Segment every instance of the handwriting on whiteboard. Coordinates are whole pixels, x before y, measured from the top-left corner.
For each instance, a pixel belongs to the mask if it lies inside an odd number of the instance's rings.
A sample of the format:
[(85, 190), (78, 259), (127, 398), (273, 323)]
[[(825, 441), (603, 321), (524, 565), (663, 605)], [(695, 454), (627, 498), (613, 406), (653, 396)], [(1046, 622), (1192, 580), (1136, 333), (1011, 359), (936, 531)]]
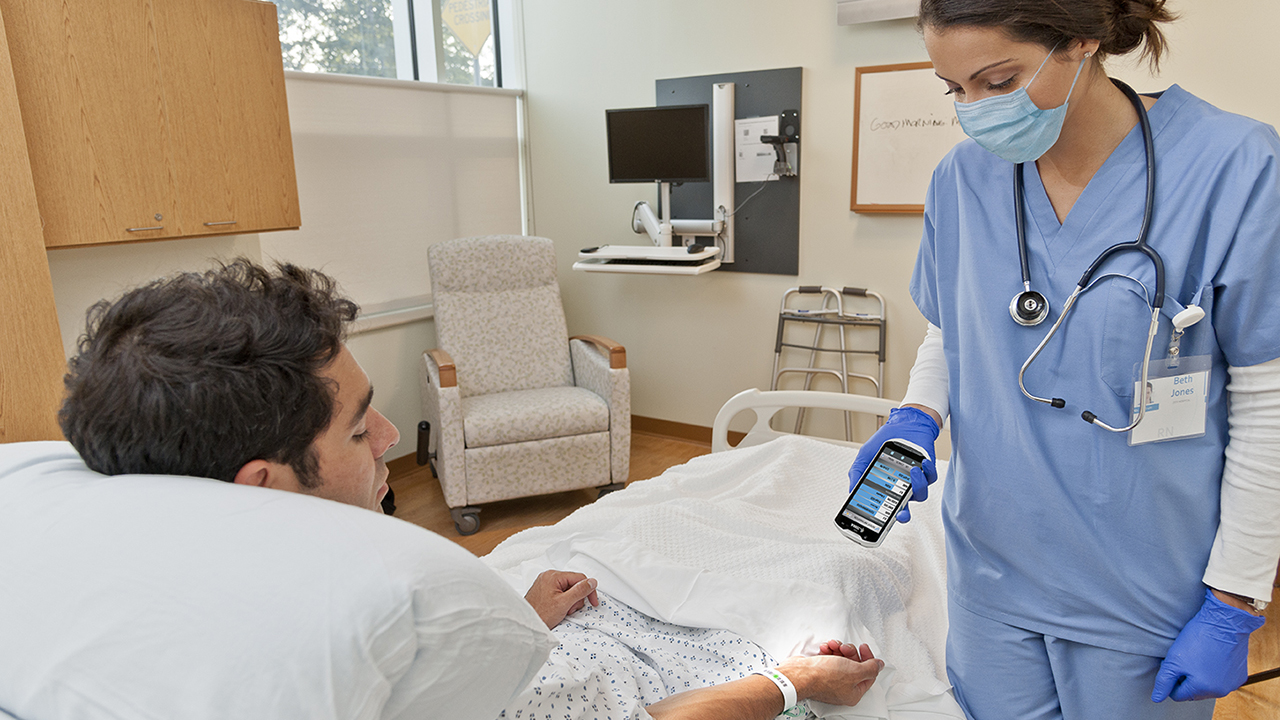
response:
[(947, 117), (930, 116), (925, 118), (914, 117), (891, 119), (872, 118), (869, 128), (872, 132), (887, 130), (943, 128), (957, 127), (960, 121), (955, 116)]

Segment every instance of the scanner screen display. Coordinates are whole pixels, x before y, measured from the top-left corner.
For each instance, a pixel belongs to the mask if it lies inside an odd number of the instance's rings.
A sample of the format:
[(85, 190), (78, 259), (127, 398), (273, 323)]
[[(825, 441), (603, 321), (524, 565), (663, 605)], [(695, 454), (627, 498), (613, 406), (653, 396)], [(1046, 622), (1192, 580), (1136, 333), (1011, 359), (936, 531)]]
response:
[(878, 454), (866, 475), (860, 481), (840, 515), (856, 524), (878, 532), (883, 530), (894, 512), (899, 508), (905, 496), (911, 492), (910, 469), (921, 464), (920, 460), (885, 446)]

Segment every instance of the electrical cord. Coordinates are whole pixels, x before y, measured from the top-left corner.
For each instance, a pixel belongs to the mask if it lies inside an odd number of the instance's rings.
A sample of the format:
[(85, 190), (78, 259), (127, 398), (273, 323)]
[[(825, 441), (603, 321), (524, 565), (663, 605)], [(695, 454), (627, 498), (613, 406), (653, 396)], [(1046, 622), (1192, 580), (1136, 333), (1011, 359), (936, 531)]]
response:
[(734, 211), (725, 215), (726, 219), (735, 215), (752, 199), (766, 188), (771, 178), (781, 178), (775, 173), (770, 173), (762, 183), (760, 187), (737, 206)]
[(632, 230), (637, 234), (644, 232), (643, 227), (639, 228), (636, 227), (637, 223), (637, 214), (640, 206), (646, 204), (646, 201), (637, 201), (633, 207), (633, 211), (631, 221)]

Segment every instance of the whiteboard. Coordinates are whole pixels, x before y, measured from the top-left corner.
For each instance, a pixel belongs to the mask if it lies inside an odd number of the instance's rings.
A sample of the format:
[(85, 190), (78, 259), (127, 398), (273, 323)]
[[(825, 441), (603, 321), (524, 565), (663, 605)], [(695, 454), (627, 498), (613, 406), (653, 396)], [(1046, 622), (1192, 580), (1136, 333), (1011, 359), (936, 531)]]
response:
[(952, 147), (965, 138), (944, 85), (934, 73), (930, 62), (856, 68), (851, 211), (867, 213), (880, 212), (921, 213), (932, 171)]

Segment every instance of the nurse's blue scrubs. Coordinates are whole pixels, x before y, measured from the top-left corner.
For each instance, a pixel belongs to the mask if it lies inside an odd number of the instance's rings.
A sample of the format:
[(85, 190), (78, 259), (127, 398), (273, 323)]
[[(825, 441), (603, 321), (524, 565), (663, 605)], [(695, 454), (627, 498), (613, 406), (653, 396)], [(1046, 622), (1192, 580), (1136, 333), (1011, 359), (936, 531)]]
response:
[[(1018, 369), (1044, 336), (1086, 268), (1106, 247), (1138, 237), (1146, 187), (1142, 134), (1136, 126), (1093, 177), (1060, 225), (1033, 162), (1025, 165), (1026, 223), (1032, 285), (1054, 305), (1043, 325), (1022, 328), (1009, 317), (1009, 301), (1022, 289), (1012, 195), (1015, 166), (965, 140), (935, 170), (926, 203), (924, 235), (910, 291), (923, 316), (942, 329), (949, 373), (953, 456), (943, 496), (951, 616), (947, 666), (958, 697), (972, 718), (1210, 718), (1213, 702), (1152, 704), (1150, 696), (1159, 662), (1203, 600), (1205, 570), (1219, 518), (1219, 495), (1227, 433), (1227, 366), (1252, 366), (1280, 356), (1280, 140), (1272, 127), (1221, 111), (1175, 86), (1163, 93), (1149, 112), (1157, 158), (1157, 192), (1149, 243), (1164, 256), (1167, 295), (1152, 355), (1163, 358), (1171, 331), (1170, 318), (1198, 294), (1207, 317), (1185, 334), (1181, 354), (1213, 359), (1204, 436), (1131, 447), (1127, 435), (1103, 431), (1080, 420), (1086, 408), (1116, 428), (1128, 424), (1135, 378), (1151, 316), (1142, 287), (1131, 280), (1109, 277), (1080, 298), (1069, 319), (1026, 374), (1026, 385), (1035, 395), (1065, 398), (1065, 410), (1030, 401), (1018, 390)], [(1142, 254), (1125, 252), (1098, 272), (1130, 275), (1154, 292), (1154, 267)]]

